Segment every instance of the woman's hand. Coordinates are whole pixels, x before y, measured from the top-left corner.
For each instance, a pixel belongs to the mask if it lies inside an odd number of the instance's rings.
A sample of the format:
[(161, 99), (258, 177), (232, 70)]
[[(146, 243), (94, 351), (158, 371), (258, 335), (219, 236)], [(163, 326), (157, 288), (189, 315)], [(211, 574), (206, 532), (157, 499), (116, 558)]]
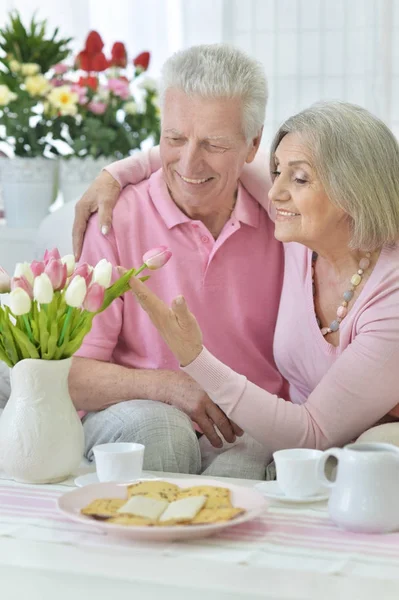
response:
[(112, 211), (115, 206), (121, 190), (119, 183), (104, 169), (97, 177), (75, 206), (75, 216), (72, 233), (73, 241), (73, 250), (76, 260), (80, 259), (83, 243), (84, 235), (87, 227), (87, 223), (91, 215), (98, 211), (99, 227), (105, 236), (111, 228), (112, 220)]
[[(178, 296), (172, 303), (171, 309), (160, 299), (145, 285), (138, 278), (134, 277), (130, 280), (130, 286), (134, 295), (141, 306), (148, 314), (151, 320), (182, 367), (186, 366), (194, 360), (199, 355), (202, 350), (202, 334), (197, 321), (194, 316), (189, 310), (183, 296)], [(119, 273), (123, 274), (126, 270), (118, 266)]]

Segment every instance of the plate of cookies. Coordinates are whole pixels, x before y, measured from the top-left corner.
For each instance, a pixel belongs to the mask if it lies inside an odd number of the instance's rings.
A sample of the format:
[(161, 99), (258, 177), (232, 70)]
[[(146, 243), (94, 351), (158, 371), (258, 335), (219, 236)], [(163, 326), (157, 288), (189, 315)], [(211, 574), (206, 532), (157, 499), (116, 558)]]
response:
[(74, 520), (95, 526), (109, 533), (138, 540), (155, 541), (165, 541), (193, 539), (209, 536), (224, 529), (253, 519), (261, 515), (267, 506), (265, 497), (254, 489), (213, 480), (200, 477), (188, 479), (163, 479), (138, 481), (131, 484), (105, 483), (92, 484), (63, 494), (58, 500), (58, 507), (65, 514)]

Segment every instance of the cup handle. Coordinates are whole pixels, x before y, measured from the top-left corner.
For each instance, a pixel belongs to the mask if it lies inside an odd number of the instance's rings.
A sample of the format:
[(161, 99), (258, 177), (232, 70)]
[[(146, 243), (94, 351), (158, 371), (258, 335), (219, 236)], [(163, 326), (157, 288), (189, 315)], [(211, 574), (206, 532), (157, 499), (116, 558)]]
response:
[(335, 481), (328, 478), (325, 472), (326, 463), (328, 459), (332, 456), (336, 458), (338, 463), (341, 456), (342, 449), (338, 448), (331, 448), (326, 450), (320, 458), (317, 467), (317, 475), (319, 480), (324, 485), (331, 488), (335, 486)]

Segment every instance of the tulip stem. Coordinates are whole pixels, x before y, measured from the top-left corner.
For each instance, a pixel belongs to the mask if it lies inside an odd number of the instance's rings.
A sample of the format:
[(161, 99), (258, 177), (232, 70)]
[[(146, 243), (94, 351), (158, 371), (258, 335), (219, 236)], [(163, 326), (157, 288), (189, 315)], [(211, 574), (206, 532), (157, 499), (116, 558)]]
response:
[(30, 326), (29, 321), (26, 315), (27, 314), (23, 315), (22, 316), (23, 320), (25, 324), (26, 329), (30, 340), (33, 344), (33, 334)]
[(147, 266), (145, 263), (140, 267), (140, 268), (135, 271), (134, 275), (135, 277), (139, 274), (148, 267)]
[(64, 323), (59, 340), (58, 341), (58, 347), (60, 347), (63, 343), (65, 336), (71, 317), (73, 309), (73, 307), (69, 306), (68, 307)]

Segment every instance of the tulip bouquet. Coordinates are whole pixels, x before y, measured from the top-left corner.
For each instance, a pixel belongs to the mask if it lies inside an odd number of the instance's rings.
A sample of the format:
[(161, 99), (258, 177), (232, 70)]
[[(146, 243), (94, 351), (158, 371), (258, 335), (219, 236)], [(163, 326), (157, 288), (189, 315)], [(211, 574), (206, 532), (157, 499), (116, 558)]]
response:
[[(73, 254), (61, 257), (57, 249), (46, 251), (43, 260), (17, 264), (12, 279), (0, 266), (0, 293), (9, 293), (8, 304), (0, 307), (0, 359), (10, 367), (27, 358), (49, 360), (59, 360), (70, 357), (78, 350), (85, 336), (91, 329), (93, 318), (107, 308), (114, 300), (129, 290), (129, 281), (132, 276), (137, 276), (145, 269), (154, 270), (163, 267), (171, 256), (171, 251), (163, 245), (144, 254), (142, 266), (138, 269), (131, 268), (111, 285), (112, 271), (112, 264), (104, 259), (100, 260), (95, 267), (85, 263), (76, 266)], [(140, 280), (145, 281), (149, 276), (143, 276)]]

